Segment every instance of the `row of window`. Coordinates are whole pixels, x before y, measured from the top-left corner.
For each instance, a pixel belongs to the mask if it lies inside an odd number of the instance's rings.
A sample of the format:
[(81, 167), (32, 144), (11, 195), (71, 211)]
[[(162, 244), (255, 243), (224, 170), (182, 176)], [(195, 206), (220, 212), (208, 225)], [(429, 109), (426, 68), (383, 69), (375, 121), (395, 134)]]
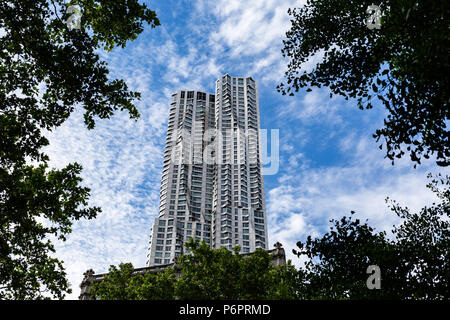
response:
[[(183, 99), (186, 97), (188, 98), (186, 99), (193, 99), (194, 97), (194, 91), (190, 91), (184, 92), (186, 91), (181, 91), (180, 94), (180, 98)], [(206, 100), (206, 93), (201, 92), (197, 92), (196, 100)], [(215, 100), (215, 95), (211, 94), (209, 94), (209, 100), (210, 102), (214, 102)]]

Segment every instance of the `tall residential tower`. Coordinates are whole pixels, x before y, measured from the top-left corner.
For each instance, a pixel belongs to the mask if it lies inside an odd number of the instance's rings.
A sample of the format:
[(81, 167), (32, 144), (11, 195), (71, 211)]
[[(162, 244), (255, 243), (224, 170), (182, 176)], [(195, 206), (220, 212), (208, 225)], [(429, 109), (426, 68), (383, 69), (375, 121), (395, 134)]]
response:
[(240, 246), (243, 253), (251, 252), (258, 248), (266, 249), (267, 237), (261, 143), (259, 135), (260, 124), (257, 85), (251, 77), (246, 78), (232, 77), (227, 74), (216, 81), (216, 94), (194, 91), (178, 91), (172, 95), (161, 185), (159, 214), (152, 228), (147, 260), (147, 266), (172, 263), (174, 257), (186, 252), (182, 244), (190, 238), (204, 240), (214, 248)]

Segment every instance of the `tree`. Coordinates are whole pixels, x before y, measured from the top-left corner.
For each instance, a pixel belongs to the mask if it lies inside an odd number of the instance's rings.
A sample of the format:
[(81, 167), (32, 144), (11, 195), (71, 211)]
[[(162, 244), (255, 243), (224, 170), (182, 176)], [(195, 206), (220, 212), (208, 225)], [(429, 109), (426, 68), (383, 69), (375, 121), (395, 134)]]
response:
[(169, 300), (174, 299), (174, 295), (175, 273), (173, 269), (169, 268), (164, 271), (159, 272), (155, 274), (151, 273), (141, 274), (134, 274), (134, 269), (132, 263), (123, 263), (117, 268), (111, 264), (109, 271), (101, 282), (93, 284), (90, 290), (90, 294), (100, 300)]
[[(366, 223), (361, 224), (360, 220), (349, 217), (344, 217), (340, 220), (330, 220), (334, 224), (330, 231), (321, 238), (313, 239), (309, 235), (305, 243), (297, 242), (298, 250), (292, 251), (299, 256), (304, 255), (308, 258), (303, 269), (305, 276), (303, 299), (329, 299), (333, 300), (352, 299), (400, 299), (405, 292), (397, 290), (402, 286), (398, 281), (399, 277), (404, 278), (406, 273), (405, 266), (400, 262), (398, 247), (387, 239), (385, 233), (374, 233), (374, 229)], [(369, 276), (366, 272), (370, 265), (380, 266), (382, 273), (382, 290), (369, 290), (365, 284)]]
[[(408, 274), (406, 280), (410, 288), (408, 291), (412, 292), (411, 297), (419, 299), (449, 299), (450, 295), (450, 219), (450, 175), (443, 176), (439, 173), (435, 178), (430, 173), (427, 177), (431, 180), (427, 187), (435, 193), (441, 203), (434, 203), (429, 207), (422, 208), (420, 212), (412, 212), (407, 208), (401, 206), (395, 201), (388, 200), (391, 210), (405, 221), (399, 226), (394, 228), (393, 232), (396, 235), (397, 245), (405, 257), (405, 261), (413, 267)], [(440, 188), (440, 184), (445, 187)]]
[(61, 240), (65, 240), (65, 236), (71, 231), (72, 220), (77, 220), (81, 218), (94, 218), (99, 208), (85, 208), (90, 190), (79, 186), (81, 168), (78, 164), (70, 165), (61, 170), (47, 170), (47, 165), (43, 164), (37, 167), (25, 166), (8, 174), (5, 170), (0, 170), (0, 181), (2, 182), (0, 212), (0, 280), (2, 287), (0, 291), (0, 298), (28, 299), (41, 298), (46, 290), (58, 298), (62, 298), (64, 292), (69, 290), (62, 262), (50, 255), (56, 250), (48, 238), (51, 234)]
[[(409, 152), (412, 161), (419, 165), (422, 158), (428, 158), (432, 155), (436, 155), (436, 164), (447, 167), (450, 163), (450, 134), (448, 130), (448, 121), (450, 117), (448, 102), (450, 98), (448, 74), (450, 73), (448, 49), (450, 40), (448, 36), (448, 16), (450, 12), (450, 5), (448, 1), (441, 0), (429, 2), (413, 0), (385, 1), (308, 0), (304, 7), (289, 9), (288, 13), (292, 16), (291, 25), (284, 41), (283, 56), (289, 58), (288, 69), (285, 74), (286, 81), (277, 87), (282, 94), (294, 95), (301, 88), (308, 87), (307, 91), (311, 91), (311, 87), (328, 86), (331, 92), (329, 96), (340, 95), (347, 99), (357, 99), (357, 104), (360, 109), (371, 109), (376, 99), (386, 108), (387, 114), (383, 128), (378, 129), (374, 135), (377, 141), (383, 140), (380, 145), (381, 150), (385, 142), (386, 156), (393, 161)], [(381, 10), (380, 29), (368, 28), (366, 11), (371, 4), (377, 5)], [(321, 61), (310, 71), (303, 69), (304, 64), (314, 55), (321, 57)]]
[(305, 275), (302, 269), (299, 270), (293, 265), (291, 260), (288, 260), (286, 265), (280, 266), (273, 268), (269, 271), (268, 292), (267, 298), (274, 300), (292, 300), (301, 299), (304, 294), (303, 293), (305, 289), (304, 285), (305, 283)]
[(240, 247), (236, 247), (231, 251), (225, 248), (213, 249), (204, 242), (195, 241), (191, 239), (186, 245), (187, 250), (193, 253), (181, 256), (178, 262), (180, 276), (177, 282), (175, 292), (178, 299), (196, 299), (203, 300), (230, 299), (234, 300), (241, 299), (251, 300), (256, 299), (291, 299), (295, 297), (292, 288), (292, 279), (296, 279), (297, 271), (289, 261), (287, 265), (275, 267), (271, 265), (271, 258), (267, 251), (259, 249), (247, 256), (239, 255)]
[[(109, 78), (107, 65), (96, 52), (102, 48), (110, 50), (117, 46), (124, 47), (128, 40), (134, 40), (143, 30), (143, 25), (146, 21), (152, 28), (160, 24), (155, 13), (136, 0), (105, 1), (101, 0), (78, 0), (65, 4), (63, 0), (9, 0), (0, 2), (0, 237), (0, 298), (31, 299), (45, 297), (44, 292), (54, 297), (61, 298), (70, 291), (61, 261), (51, 257), (54, 248), (48, 236), (55, 236), (61, 240), (71, 231), (72, 221), (84, 218), (90, 219), (95, 217), (101, 208), (88, 208), (89, 189), (81, 186), (81, 165), (71, 164), (61, 170), (48, 169), (48, 156), (41, 151), (49, 143), (43, 134), (43, 130), (51, 131), (62, 124), (78, 106), (85, 108), (84, 120), (89, 130), (95, 127), (95, 118), (108, 119), (118, 110), (127, 110), (132, 118), (138, 118), (139, 114), (133, 103), (140, 98), (140, 93), (129, 91), (124, 80)], [(71, 28), (67, 22), (71, 16), (71, 11), (66, 9), (73, 5), (78, 5), (81, 13), (80, 28)]]
[(178, 263), (181, 274), (180, 278), (177, 282), (176, 291), (176, 295), (181, 299), (207, 300), (220, 299), (238, 299), (241, 293), (241, 275), (242, 257), (238, 256), (239, 246), (232, 251), (222, 248), (216, 250), (212, 250), (209, 245), (204, 242), (193, 241), (191, 237), (191, 240), (185, 244), (187, 250), (192, 252), (192, 254), (183, 255), (178, 259)]
[(101, 282), (93, 285), (89, 292), (92, 297), (103, 300), (135, 300), (174, 299), (205, 300), (230, 299), (234, 300), (243, 299), (294, 299), (298, 296), (296, 288), (298, 278), (298, 272), (290, 261), (284, 266), (271, 266), (269, 252), (259, 249), (247, 256), (239, 255), (239, 246), (231, 251), (225, 248), (212, 249), (207, 243), (191, 240), (185, 244), (187, 249), (191, 253), (180, 256), (176, 265), (177, 279), (174, 269), (170, 267), (155, 274), (149, 272), (144, 275), (134, 274), (134, 270), (131, 264), (121, 264), (118, 268), (111, 266), (108, 273)]
[[(344, 217), (339, 221), (332, 220), (334, 226), (321, 238), (312, 240), (309, 236), (305, 243), (297, 242), (299, 249), (292, 251), (299, 256), (306, 255), (307, 261), (303, 269), (305, 282), (301, 291), (306, 299), (438, 299), (449, 299), (450, 221), (450, 175), (443, 178), (439, 175), (427, 185), (443, 202), (422, 209), (420, 213), (411, 213), (408, 208), (403, 208), (394, 201), (387, 199), (392, 211), (404, 221), (393, 229), (394, 239), (387, 239), (385, 232), (375, 233), (373, 228), (351, 217)], [(366, 272), (369, 265), (377, 265), (381, 272), (381, 289), (368, 290), (366, 283), (369, 276)], [(438, 186), (439, 182), (447, 187), (441, 190)]]

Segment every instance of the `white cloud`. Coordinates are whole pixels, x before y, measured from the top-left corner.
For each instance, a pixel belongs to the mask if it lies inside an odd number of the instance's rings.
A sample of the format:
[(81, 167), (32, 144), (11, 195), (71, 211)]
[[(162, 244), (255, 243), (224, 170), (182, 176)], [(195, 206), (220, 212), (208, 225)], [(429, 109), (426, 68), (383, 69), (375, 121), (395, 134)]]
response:
[(327, 123), (327, 125), (338, 126), (336, 125), (342, 126), (343, 122), (342, 116), (343, 114), (342, 109), (346, 107), (342, 103), (343, 99), (336, 96), (330, 99), (329, 96), (329, 91), (326, 89), (314, 89), (310, 92), (308, 92), (301, 97), (289, 97), (285, 106), (278, 115), (277, 117), (292, 120), (299, 120), (304, 124), (308, 125), (322, 123)]
[(222, 0), (215, 4), (215, 13), (221, 23), (217, 31), (213, 33), (212, 41), (220, 44), (224, 43), (232, 49), (231, 56), (244, 55), (254, 55), (271, 48), (274, 44), (279, 42), (289, 26), (289, 17), (287, 14), (287, 8), (300, 5), (297, 1), (285, 1), (281, 3), (278, 1), (247, 1), (243, 2), (238, 0), (228, 1)]
[(215, 2), (203, 1), (197, 1), (195, 17), (201, 19), (196, 19), (195, 30), (207, 39), (207, 48), (209, 55), (223, 58), (239, 66), (238, 71), (245, 75), (251, 75), (266, 83), (279, 82), (283, 76), (286, 64), (281, 54), (282, 41), (285, 37), (285, 32), (290, 28), (290, 18), (287, 12), (288, 8), (301, 6), (306, 2), (289, 0), (280, 2), (273, 0), (262, 1), (254, 0), (247, 1), (229, 0), (220, 0)]

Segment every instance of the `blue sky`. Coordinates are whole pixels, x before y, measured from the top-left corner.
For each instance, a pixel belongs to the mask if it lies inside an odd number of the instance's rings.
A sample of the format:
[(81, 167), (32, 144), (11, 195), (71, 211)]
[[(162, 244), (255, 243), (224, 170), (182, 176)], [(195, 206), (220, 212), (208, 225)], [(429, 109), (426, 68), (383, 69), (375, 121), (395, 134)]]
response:
[[(431, 161), (425, 162), (416, 170), (406, 157), (393, 166), (378, 147), (371, 135), (383, 124), (384, 110), (377, 105), (373, 110), (360, 111), (353, 102), (337, 97), (330, 99), (328, 89), (316, 89), (308, 93), (301, 91), (294, 97), (285, 97), (276, 91), (276, 85), (282, 81), (287, 61), (281, 57), (282, 38), (290, 26), (286, 8), (303, 5), (304, 1), (252, 1), (224, 0), (202, 1), (151, 1), (147, 5), (157, 12), (162, 25), (155, 29), (146, 28), (139, 38), (124, 49), (116, 49), (111, 53), (99, 52), (109, 64), (112, 77), (123, 78), (131, 89), (142, 92), (142, 100), (136, 104), (142, 116), (138, 121), (129, 120), (126, 112), (119, 112), (111, 120), (99, 120), (95, 129), (88, 132), (83, 123), (81, 110), (75, 112), (65, 124), (48, 135), (51, 143), (47, 150), (52, 166), (60, 168), (71, 162), (79, 162), (83, 167), (84, 184), (92, 189), (90, 204), (102, 207), (103, 211), (95, 220), (75, 222), (72, 233), (64, 243), (57, 242), (56, 255), (64, 261), (73, 290), (69, 298), (77, 298), (83, 272), (92, 267), (96, 273), (105, 272), (110, 265), (130, 261), (137, 267), (144, 266), (150, 229), (159, 206), (159, 190), (168, 113), (171, 94), (180, 89), (214, 91), (215, 80), (221, 75), (228, 73), (233, 76), (251, 76), (258, 81), (261, 118), (261, 129), (279, 129), (280, 141), (280, 166), (277, 174), (264, 176), (270, 247), (278, 240), (282, 243), (293, 262), (299, 264), (299, 260), (290, 253), (296, 242), (310, 235), (317, 236), (327, 231), (330, 219), (341, 217), (354, 210), (359, 218), (367, 219), (378, 230), (388, 230), (398, 221), (385, 205), (388, 196), (415, 210), (434, 201), (434, 195), (425, 188), (427, 172), (437, 172), (439, 168)], [(311, 59), (303, 68), (312, 68), (320, 56)]]

